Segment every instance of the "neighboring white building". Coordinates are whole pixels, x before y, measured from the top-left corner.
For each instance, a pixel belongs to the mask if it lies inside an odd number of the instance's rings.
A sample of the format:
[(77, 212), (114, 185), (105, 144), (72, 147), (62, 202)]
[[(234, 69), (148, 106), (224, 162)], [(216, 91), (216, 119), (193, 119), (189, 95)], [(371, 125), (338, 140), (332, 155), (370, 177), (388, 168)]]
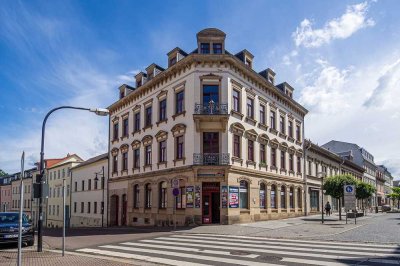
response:
[(69, 227), (70, 209), (70, 199), (71, 173), (70, 169), (75, 166), (79, 164), (83, 161), (79, 156), (75, 154), (71, 155), (68, 154), (65, 158), (50, 167), (46, 168), (46, 173), (47, 181), (49, 185), (49, 193), (47, 201), (47, 210), (46, 223), (47, 227), (61, 227), (63, 224), (63, 179), (65, 179), (66, 193), (66, 226)]
[[(303, 214), (304, 191), (303, 160), (303, 123), (307, 110), (293, 99), (293, 88), (285, 82), (275, 86), (275, 73), (269, 68), (258, 73), (253, 68), (253, 55), (246, 49), (234, 55), (225, 50), (225, 33), (217, 29), (205, 29), (197, 34), (197, 48), (190, 55), (178, 47), (168, 53), (168, 69), (152, 64), (136, 76), (136, 89), (125, 84), (120, 87), (120, 99), (110, 106), (110, 148), (109, 217), (110, 225), (173, 225), (173, 208), (177, 208), (177, 224), (182, 225), (194, 222), (203, 224), (212, 223), (228, 224), (291, 217)], [(179, 195), (174, 204), (171, 185), (173, 179), (179, 179)]]
[(107, 226), (107, 216), (104, 210), (107, 210), (107, 192), (108, 170), (108, 153), (107, 153), (91, 158), (70, 169), (72, 173), (71, 186), (71, 227), (96, 227)]

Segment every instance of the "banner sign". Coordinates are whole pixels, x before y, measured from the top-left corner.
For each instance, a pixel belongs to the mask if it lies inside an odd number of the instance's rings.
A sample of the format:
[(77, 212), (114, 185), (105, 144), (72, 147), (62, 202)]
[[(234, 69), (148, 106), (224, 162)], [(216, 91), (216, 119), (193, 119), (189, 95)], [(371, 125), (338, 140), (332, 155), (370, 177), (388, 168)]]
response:
[(195, 186), (195, 208), (200, 208), (201, 206), (201, 190), (200, 186)]
[(229, 208), (238, 208), (239, 206), (239, 188), (236, 186), (229, 186)]
[(227, 208), (228, 206), (228, 187), (226, 186), (222, 186), (221, 191), (221, 200), (222, 198), (221, 207), (223, 208)]
[(193, 186), (189, 186), (187, 187), (186, 188), (186, 208), (193, 208), (194, 206), (194, 188)]

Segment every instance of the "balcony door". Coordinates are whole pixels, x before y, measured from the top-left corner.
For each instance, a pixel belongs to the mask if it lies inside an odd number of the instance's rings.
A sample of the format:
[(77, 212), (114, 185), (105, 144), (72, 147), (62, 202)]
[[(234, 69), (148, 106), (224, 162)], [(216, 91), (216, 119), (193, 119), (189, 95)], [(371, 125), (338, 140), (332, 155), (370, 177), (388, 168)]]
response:
[(218, 154), (219, 152), (219, 133), (217, 132), (203, 132), (203, 153), (214, 153)]
[(208, 105), (211, 101), (211, 100), (217, 105), (219, 102), (219, 86), (217, 85), (203, 85), (203, 105)]

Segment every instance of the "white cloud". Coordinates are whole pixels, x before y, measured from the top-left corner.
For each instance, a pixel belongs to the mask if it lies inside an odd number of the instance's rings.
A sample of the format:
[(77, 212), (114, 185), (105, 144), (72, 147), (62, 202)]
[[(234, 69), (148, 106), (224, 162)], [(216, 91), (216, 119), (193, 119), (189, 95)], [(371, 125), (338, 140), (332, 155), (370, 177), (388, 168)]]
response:
[(346, 11), (341, 17), (330, 20), (321, 28), (317, 29), (313, 29), (312, 25), (313, 23), (308, 19), (304, 19), (296, 30), (292, 35), (296, 46), (303, 46), (308, 48), (313, 47), (319, 47), (330, 42), (335, 39), (346, 39), (362, 28), (373, 26), (375, 23), (372, 19), (366, 17), (369, 5), (368, 2), (364, 2), (354, 5), (347, 6)]

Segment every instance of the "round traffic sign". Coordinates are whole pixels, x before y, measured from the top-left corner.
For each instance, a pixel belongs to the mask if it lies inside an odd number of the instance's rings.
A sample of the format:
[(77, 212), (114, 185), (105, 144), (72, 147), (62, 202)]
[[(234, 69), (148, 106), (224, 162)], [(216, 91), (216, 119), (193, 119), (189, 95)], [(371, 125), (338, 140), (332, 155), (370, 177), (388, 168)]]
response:
[(174, 196), (178, 196), (180, 192), (179, 188), (174, 188), (173, 190), (173, 194)]
[(346, 186), (346, 192), (350, 193), (353, 192), (353, 187), (351, 186)]

